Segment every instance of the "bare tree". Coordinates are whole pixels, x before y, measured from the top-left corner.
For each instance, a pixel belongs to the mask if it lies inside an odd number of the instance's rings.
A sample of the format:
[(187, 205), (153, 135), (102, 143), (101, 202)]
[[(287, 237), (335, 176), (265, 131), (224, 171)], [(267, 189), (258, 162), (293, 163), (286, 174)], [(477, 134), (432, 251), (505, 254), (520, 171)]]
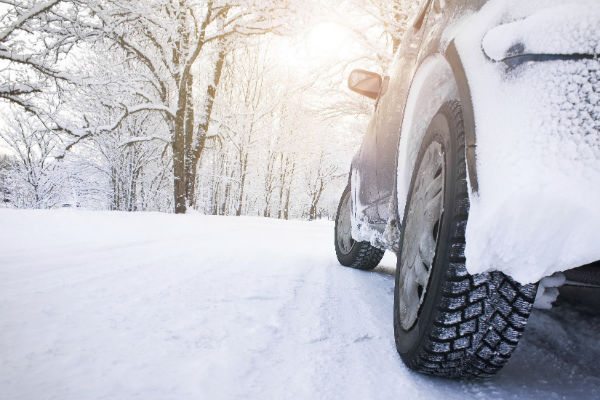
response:
[(11, 189), (12, 203), (18, 207), (37, 208), (50, 208), (58, 204), (63, 186), (63, 177), (54, 160), (53, 155), (58, 144), (55, 136), (42, 127), (38, 126), (32, 118), (15, 118), (13, 126), (0, 131), (0, 139), (6, 143), (14, 154), (11, 175), (13, 179), (13, 184)]
[[(253, 46), (245, 46), (231, 53), (229, 57), (229, 64), (220, 101), (228, 106), (221, 107), (218, 118), (218, 131), (223, 138), (224, 150), (229, 155), (228, 162), (236, 167), (235, 175), (230, 175), (226, 182), (227, 187), (226, 194), (235, 196), (235, 215), (242, 215), (247, 197), (248, 178), (252, 161), (251, 156), (259, 150), (256, 145), (261, 139), (258, 133), (266, 129), (269, 117), (273, 114), (278, 105), (273, 100), (270, 95), (273, 88), (268, 83), (265, 78), (268, 74), (268, 50), (258, 50)], [(232, 181), (236, 183), (235, 188), (231, 186)]]
[(313, 169), (308, 172), (305, 176), (306, 186), (306, 191), (309, 197), (308, 217), (310, 221), (318, 218), (318, 206), (322, 195), (329, 183), (336, 178), (337, 172), (337, 165), (327, 162), (325, 152), (321, 151)]

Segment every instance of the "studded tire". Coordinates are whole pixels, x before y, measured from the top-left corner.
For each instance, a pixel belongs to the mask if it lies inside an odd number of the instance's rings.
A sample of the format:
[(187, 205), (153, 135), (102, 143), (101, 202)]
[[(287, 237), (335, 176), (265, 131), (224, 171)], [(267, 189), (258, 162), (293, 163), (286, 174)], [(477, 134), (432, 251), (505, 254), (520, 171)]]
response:
[(348, 208), (351, 192), (349, 185), (343, 193), (338, 207), (335, 226), (335, 249), (338, 260), (343, 266), (363, 270), (372, 270), (377, 267), (383, 257), (385, 252), (365, 241), (361, 242), (356, 242), (352, 240), (351, 248), (345, 251), (340, 244), (338, 239), (340, 235), (348, 235), (352, 234), (347, 229), (345, 233), (340, 232), (340, 222), (343, 217), (348, 217), (349, 207)]
[[(536, 285), (521, 285), (500, 272), (470, 275), (465, 268), (465, 233), (469, 212), (469, 201), (465, 155), (465, 139), (461, 108), (459, 103), (454, 101), (444, 104), (432, 121), (423, 140), (416, 164), (420, 166), (425, 150), (434, 141), (440, 142), (443, 149), (445, 172), (443, 211), (429, 282), (415, 323), (409, 330), (402, 327), (399, 306), (400, 275), (402, 248), (398, 257), (394, 310), (394, 329), (397, 350), (407, 366), (420, 372), (445, 377), (477, 377), (493, 375), (502, 369), (515, 349), (524, 331), (535, 297)], [(407, 227), (408, 210), (416, 177), (413, 176), (402, 227)], [(411, 234), (403, 229), (400, 243), (404, 243), (404, 237)]]

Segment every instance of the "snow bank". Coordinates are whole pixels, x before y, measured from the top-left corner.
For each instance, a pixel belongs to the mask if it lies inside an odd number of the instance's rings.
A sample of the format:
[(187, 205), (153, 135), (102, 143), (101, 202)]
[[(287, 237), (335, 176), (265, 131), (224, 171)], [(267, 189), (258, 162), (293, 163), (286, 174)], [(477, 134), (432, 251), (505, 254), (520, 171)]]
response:
[(544, 277), (600, 259), (600, 246), (597, 239), (597, 230), (600, 224), (600, 63), (597, 59), (527, 63), (511, 69), (504, 64), (488, 59), (482, 50), (482, 45), (491, 57), (500, 59), (517, 43), (522, 43), (527, 51), (561, 53), (582, 52), (599, 52), (598, 21), (600, 3), (593, 1), (538, 1), (493, 0), (461, 23), (456, 43), (468, 76), (474, 107), (477, 130), (477, 161), (479, 193), (471, 199), (470, 219), (467, 229), (467, 268), (472, 273), (499, 269), (523, 283), (537, 281)]

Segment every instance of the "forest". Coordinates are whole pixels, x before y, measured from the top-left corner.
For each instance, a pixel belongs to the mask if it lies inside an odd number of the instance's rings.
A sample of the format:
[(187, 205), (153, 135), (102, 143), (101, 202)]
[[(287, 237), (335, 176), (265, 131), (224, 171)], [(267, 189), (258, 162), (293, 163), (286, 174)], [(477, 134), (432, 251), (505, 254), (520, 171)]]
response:
[(287, 219), (332, 218), (347, 180), (350, 161), (357, 150), (374, 105), (346, 89), (348, 73), (359, 66), (383, 73), (391, 62), (413, 11), (412, 2), (377, 0), (345, 0), (336, 2), (305, 0), (1, 0), (0, 4), (0, 193), (2, 207), (47, 209), (76, 207), (95, 210), (185, 212), (194, 211), (211, 215), (248, 215)]

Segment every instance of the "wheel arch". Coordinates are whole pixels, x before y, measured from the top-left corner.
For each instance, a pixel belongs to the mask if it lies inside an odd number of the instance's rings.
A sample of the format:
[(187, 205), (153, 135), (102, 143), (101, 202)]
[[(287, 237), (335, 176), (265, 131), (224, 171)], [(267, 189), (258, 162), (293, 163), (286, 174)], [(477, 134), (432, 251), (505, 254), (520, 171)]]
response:
[(435, 53), (428, 56), (420, 63), (412, 80), (405, 106), (398, 147), (397, 162), (396, 192), (397, 212), (398, 220), (402, 223), (410, 182), (420, 144), (426, 132), (430, 121), (445, 102), (452, 100), (460, 101), (462, 108), (466, 134), (468, 179), (472, 193), (477, 193), (478, 189), (476, 165), (476, 129), (474, 121), (474, 113), (469, 85), (464, 68), (453, 41), (447, 47), (445, 54)]
[(465, 130), (466, 152), (466, 157), (468, 173), (468, 179), (471, 191), (476, 194), (479, 189), (478, 180), (476, 158), (476, 150), (477, 140), (474, 110), (470, 87), (468, 81), (467, 75), (455, 44), (454, 40), (452, 40), (446, 50), (445, 56), (452, 69), (454, 78), (456, 82), (458, 90), (459, 98), (462, 107), (463, 121)]

